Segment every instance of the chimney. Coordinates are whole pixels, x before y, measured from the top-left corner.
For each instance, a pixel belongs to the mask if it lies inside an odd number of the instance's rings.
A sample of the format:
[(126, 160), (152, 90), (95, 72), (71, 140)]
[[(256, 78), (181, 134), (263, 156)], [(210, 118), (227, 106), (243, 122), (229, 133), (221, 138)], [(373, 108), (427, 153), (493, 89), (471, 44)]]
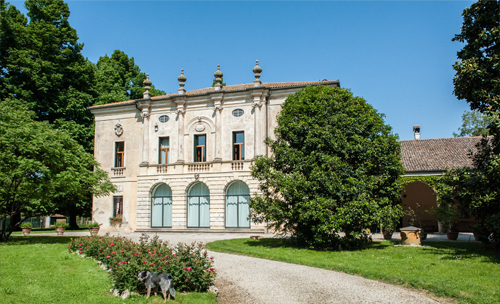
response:
[(421, 139), (420, 129), (420, 125), (414, 125), (413, 127), (414, 135), (414, 139), (419, 140), (417, 139)]

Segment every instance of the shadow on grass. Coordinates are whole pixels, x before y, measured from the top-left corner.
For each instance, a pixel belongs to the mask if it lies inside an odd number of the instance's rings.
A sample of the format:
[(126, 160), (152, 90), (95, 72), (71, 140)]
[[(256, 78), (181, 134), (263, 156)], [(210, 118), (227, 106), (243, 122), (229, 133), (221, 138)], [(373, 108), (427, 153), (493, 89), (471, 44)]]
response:
[(481, 257), (485, 263), (500, 263), (500, 252), (490, 248), (481, 243), (450, 242), (424, 242), (424, 244), (433, 247), (430, 251), (437, 255), (444, 255), (443, 259), (468, 259)]
[(0, 246), (5, 245), (16, 245), (39, 244), (54, 244), (61, 243), (68, 244), (72, 238), (76, 237), (64, 236), (38, 236), (29, 236), (11, 236), (7, 242), (0, 242)]
[[(304, 249), (318, 251), (333, 251), (335, 250), (319, 249), (312, 249), (304, 247), (297, 246), (293, 241), (288, 238), (263, 238), (258, 240), (247, 240), (244, 244), (250, 247), (255, 247), (278, 248), (285, 248)], [(389, 247), (393, 247), (398, 242), (386, 241), (381, 242), (372, 242), (365, 248), (358, 249), (358, 250), (371, 249), (385, 249)], [(351, 251), (358, 251), (356, 250), (348, 250)]]

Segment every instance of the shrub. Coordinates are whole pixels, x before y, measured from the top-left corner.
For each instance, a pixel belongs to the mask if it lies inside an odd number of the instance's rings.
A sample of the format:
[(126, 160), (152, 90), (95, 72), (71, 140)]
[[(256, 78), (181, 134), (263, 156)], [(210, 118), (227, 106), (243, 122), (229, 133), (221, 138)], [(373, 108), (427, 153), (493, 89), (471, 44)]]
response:
[(189, 291), (206, 292), (215, 278), (215, 272), (212, 260), (204, 249), (202, 243), (193, 243), (189, 245), (181, 243), (174, 247), (169, 246), (169, 242), (160, 240), (158, 236), (151, 238), (143, 234), (138, 244), (124, 237), (112, 237), (107, 234), (103, 236), (88, 236), (72, 239), (67, 251), (80, 253), (100, 261), (110, 269), (110, 273), (114, 281), (115, 288), (121, 291), (128, 289), (132, 291), (145, 292), (144, 283), (137, 281), (137, 274), (142, 271), (162, 272), (171, 273), (176, 291)]
[(99, 228), (101, 224), (100, 224), (96, 222), (92, 223), (91, 223), (87, 225), (87, 228)]
[(32, 228), (32, 224), (29, 222), (25, 223), (22, 223), (20, 226), (20, 228)]
[(56, 222), (54, 226), (54, 227), (58, 228), (59, 227), (68, 228), (70, 225), (68, 223), (64, 222)]

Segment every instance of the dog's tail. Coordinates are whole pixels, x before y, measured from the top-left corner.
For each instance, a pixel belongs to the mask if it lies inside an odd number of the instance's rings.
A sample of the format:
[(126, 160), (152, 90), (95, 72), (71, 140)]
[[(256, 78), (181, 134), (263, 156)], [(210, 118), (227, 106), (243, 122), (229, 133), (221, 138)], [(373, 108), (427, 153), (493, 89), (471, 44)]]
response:
[(170, 292), (171, 296), (173, 296), (175, 299), (175, 291), (173, 282), (173, 278), (169, 275), (168, 274), (168, 279), (170, 288)]

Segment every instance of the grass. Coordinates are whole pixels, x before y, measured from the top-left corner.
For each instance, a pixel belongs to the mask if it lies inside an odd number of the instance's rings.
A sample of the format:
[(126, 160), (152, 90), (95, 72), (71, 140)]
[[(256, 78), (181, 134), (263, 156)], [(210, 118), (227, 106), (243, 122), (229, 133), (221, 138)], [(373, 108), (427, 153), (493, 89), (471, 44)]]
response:
[[(57, 233), (55, 229), (56, 228), (40, 228), (38, 229), (32, 229), (30, 234), (50, 233)], [(81, 228), (79, 229), (66, 229), (65, 232), (89, 232), (88, 228)], [(21, 231), (13, 231), (11, 235), (23, 235), (23, 232)]]
[(208, 249), (220, 252), (233, 253), (338, 271), (359, 275), (366, 278), (430, 291), (437, 296), (454, 298), (460, 303), (479, 303), (483, 304), (500, 303), (500, 253), (485, 249), (481, 243), (424, 242), (431, 247), (394, 247), (395, 242), (386, 241), (372, 243), (367, 249), (356, 251), (318, 251), (298, 248), (293, 246), (287, 239), (262, 239), (258, 240), (244, 239), (234, 239), (211, 242), (206, 245)]
[[(134, 295), (124, 300), (112, 296), (109, 291), (113, 286), (107, 272), (99, 268), (95, 260), (82, 258), (74, 254), (69, 254), (66, 247), (71, 237), (30, 236), (24, 237), (12, 236), (7, 243), (0, 243), (0, 297), (2, 304), (13, 303), (124, 303), (163, 303), (163, 298), (159, 296), (147, 298), (143, 295)], [(216, 303), (216, 296), (209, 293), (190, 293), (188, 294), (178, 294), (176, 299), (166, 303)]]

